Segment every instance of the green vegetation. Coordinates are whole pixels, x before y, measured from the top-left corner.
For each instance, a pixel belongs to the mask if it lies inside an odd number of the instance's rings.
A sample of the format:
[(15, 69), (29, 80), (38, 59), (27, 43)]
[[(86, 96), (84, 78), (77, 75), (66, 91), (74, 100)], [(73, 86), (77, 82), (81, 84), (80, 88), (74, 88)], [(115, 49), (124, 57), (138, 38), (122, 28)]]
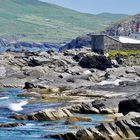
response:
[(100, 31), (104, 29), (111, 23), (117, 21), (126, 17), (128, 15), (117, 15), (105, 14), (95, 15), (80, 13), (73, 10), (68, 9), (58, 6), (47, 3), (41, 2), (37, 0), (0, 0), (0, 37), (3, 37), (11, 40), (34, 41), (60, 42), (67, 41), (80, 35), (85, 34), (91, 32)]
[(111, 51), (107, 54), (109, 54), (109, 57), (114, 58), (117, 56), (121, 56), (125, 58), (127, 58), (131, 56), (135, 56), (140, 55), (140, 50), (115, 50)]

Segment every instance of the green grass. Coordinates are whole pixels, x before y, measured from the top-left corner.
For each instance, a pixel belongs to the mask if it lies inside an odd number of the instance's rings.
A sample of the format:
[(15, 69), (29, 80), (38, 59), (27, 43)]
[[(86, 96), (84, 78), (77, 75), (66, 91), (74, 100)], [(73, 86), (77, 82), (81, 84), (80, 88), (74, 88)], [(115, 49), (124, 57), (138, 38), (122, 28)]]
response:
[(96, 15), (80, 13), (73, 10), (68, 9), (55, 5), (38, 1), (39, 0), (0, 0), (0, 37), (3, 37), (11, 40), (16, 39), (16, 40), (31, 41), (40, 42), (38, 41), (56, 42), (60, 42), (67, 41), (80, 35), (85, 34), (91, 32), (98, 32), (104, 29), (111, 23), (119, 20), (122, 19), (128, 15), (121, 15), (101, 14), (97, 16)]
[(125, 51), (121, 50), (120, 51), (118, 50), (119, 51), (115, 50), (113, 51), (111, 51), (107, 54), (109, 54), (109, 57), (114, 58), (119, 55), (120, 56), (125, 57), (123, 58), (127, 58), (131, 56), (135, 56), (140, 55), (140, 50), (123, 50)]

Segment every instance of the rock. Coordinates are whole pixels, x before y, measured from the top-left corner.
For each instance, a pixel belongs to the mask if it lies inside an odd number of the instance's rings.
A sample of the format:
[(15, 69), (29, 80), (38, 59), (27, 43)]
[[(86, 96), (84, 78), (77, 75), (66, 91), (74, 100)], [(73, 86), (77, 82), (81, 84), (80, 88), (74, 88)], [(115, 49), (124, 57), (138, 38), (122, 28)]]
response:
[(67, 119), (64, 124), (66, 125), (75, 123), (76, 122), (91, 122), (92, 120), (92, 119), (84, 117), (72, 116), (68, 118)]
[(133, 16), (132, 16), (129, 18), (127, 18), (116, 23), (112, 25), (112, 24), (108, 27), (104, 33), (105, 34), (107, 34), (111, 36), (129, 36), (135, 38), (133, 37), (137, 36), (137, 24), (139, 28), (140, 16), (138, 13), (137, 15)]
[(100, 113), (103, 114), (114, 114), (114, 111), (112, 109), (108, 108), (100, 108)]
[(94, 127), (91, 127), (87, 129), (92, 133), (92, 134), (94, 138), (92, 139), (99, 140), (106, 140), (105, 136), (98, 131), (99, 130)]
[(6, 77), (6, 70), (4, 66), (0, 66), (0, 78), (2, 78)]
[(28, 66), (33, 66), (33, 67), (37, 66), (41, 66), (43, 63), (43, 62), (38, 60), (34, 58), (30, 59), (30, 61), (28, 62)]
[(84, 68), (95, 68), (101, 70), (106, 70), (107, 68), (111, 68), (112, 66), (111, 60), (108, 58), (102, 55), (95, 55), (87, 54), (86, 56), (82, 57), (80, 61), (79, 60), (79, 65)]
[(93, 136), (92, 132), (90, 132), (90, 131), (86, 129), (81, 129), (83, 130), (79, 130), (76, 134), (76, 136), (79, 138), (77, 139), (84, 140), (86, 139), (87, 140), (93, 140), (94, 137)]
[(77, 37), (77, 38), (72, 40), (70, 43), (68, 43), (64, 46), (59, 49), (61, 51), (63, 51), (71, 49), (79, 49), (83, 47), (83, 46), (86, 47), (84, 46), (89, 47), (91, 47), (91, 43), (92, 39), (91, 41), (91, 36), (87, 34), (87, 35), (79, 37)]
[(119, 114), (120, 113), (126, 114), (133, 111), (136, 112), (140, 112), (140, 103), (135, 99), (131, 99), (129, 100), (124, 100), (120, 102), (118, 106), (119, 110)]
[(127, 74), (132, 73), (136, 73), (135, 68), (133, 67), (128, 67), (126, 71), (126, 73), (129, 73)]
[(18, 120), (33, 120), (46, 121), (50, 121), (59, 120), (66, 119), (73, 116), (67, 109), (60, 109), (54, 110), (56, 109), (49, 109), (51, 110), (47, 109), (49, 110), (45, 110), (38, 112), (33, 113), (26, 115), (21, 115), (11, 116), (11, 118), (14, 118)]
[(80, 104), (71, 106), (70, 108), (69, 106), (69, 110), (74, 113), (88, 114), (99, 114), (100, 113), (98, 109), (94, 107), (93, 107), (91, 103), (82, 103)]
[(37, 70), (31, 70), (33, 71), (26, 72), (26, 75), (30, 76), (30, 77), (35, 79), (42, 78), (46, 75), (45, 74)]
[(140, 76), (140, 67), (135, 67), (135, 71), (138, 76)]
[(87, 70), (83, 72), (85, 75), (91, 75), (92, 74), (90, 70)]
[(100, 101), (97, 100), (92, 102), (87, 103), (83, 103), (76, 105), (74, 105), (68, 108), (71, 112), (75, 113), (88, 114), (114, 114), (114, 111), (111, 109), (106, 107), (105, 104), (104, 104)]
[(36, 87), (33, 83), (29, 82), (25, 82), (25, 86), (24, 89), (29, 89), (36, 88)]
[(66, 140), (72, 140), (70, 139), (77, 140), (110, 140), (120, 140), (124, 139), (131, 138), (139, 137), (140, 135), (140, 122), (139, 124), (140, 118), (126, 119), (124, 117), (124, 119), (114, 122), (109, 122), (103, 123), (95, 127), (92, 127), (85, 129), (78, 130), (76, 133), (74, 132), (64, 134), (56, 135), (46, 136), (47, 139), (49, 137), (54, 138), (60, 138)]
[(30, 92), (28, 93), (24, 93), (16, 95), (19, 97), (30, 97), (41, 98), (43, 96), (41, 94), (34, 92)]
[(86, 103), (82, 103), (80, 110), (81, 113), (86, 114), (99, 114), (99, 110), (97, 108), (93, 107), (91, 103), (87, 103), (86, 105)]
[(8, 123), (4, 124), (0, 124), (0, 128), (8, 128), (13, 127), (24, 126), (26, 124), (24, 123)]
[(121, 81), (120, 80), (119, 85), (124, 87), (125, 86), (135, 86), (136, 84), (136, 82), (134, 81)]
[(75, 132), (68, 132), (70, 133), (63, 134), (49, 135), (44, 137), (47, 138), (59, 139), (70, 140), (78, 140), (78, 138), (76, 136)]
[(58, 77), (64, 79), (62, 78), (66, 78), (72, 75), (68, 74), (69, 73), (63, 73), (59, 75), (58, 76)]
[(124, 117), (128, 117), (130, 119), (136, 118), (140, 118), (140, 113), (138, 112), (130, 112)]

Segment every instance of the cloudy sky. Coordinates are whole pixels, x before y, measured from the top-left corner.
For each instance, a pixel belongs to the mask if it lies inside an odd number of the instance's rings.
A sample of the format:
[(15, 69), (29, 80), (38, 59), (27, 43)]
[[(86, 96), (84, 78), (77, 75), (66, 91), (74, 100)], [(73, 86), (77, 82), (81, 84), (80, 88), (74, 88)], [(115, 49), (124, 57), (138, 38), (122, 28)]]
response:
[(76, 10), (82, 12), (96, 14), (104, 12), (116, 13), (133, 14), (131, 15), (135, 14), (140, 13), (140, 0), (40, 0), (43, 1), (53, 3), (64, 7)]

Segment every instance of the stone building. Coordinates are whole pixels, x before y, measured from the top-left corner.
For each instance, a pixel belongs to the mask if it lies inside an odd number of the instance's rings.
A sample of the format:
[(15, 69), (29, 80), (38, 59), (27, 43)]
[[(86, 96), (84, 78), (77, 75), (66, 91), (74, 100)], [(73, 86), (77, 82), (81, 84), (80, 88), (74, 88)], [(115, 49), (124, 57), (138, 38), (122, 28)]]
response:
[(109, 36), (105, 34), (93, 34), (92, 36), (91, 34), (92, 42), (92, 51), (97, 52), (103, 54), (105, 53), (103, 52), (107, 52), (113, 50), (140, 50), (140, 40), (138, 40), (126, 37), (122, 37), (116, 38)]

